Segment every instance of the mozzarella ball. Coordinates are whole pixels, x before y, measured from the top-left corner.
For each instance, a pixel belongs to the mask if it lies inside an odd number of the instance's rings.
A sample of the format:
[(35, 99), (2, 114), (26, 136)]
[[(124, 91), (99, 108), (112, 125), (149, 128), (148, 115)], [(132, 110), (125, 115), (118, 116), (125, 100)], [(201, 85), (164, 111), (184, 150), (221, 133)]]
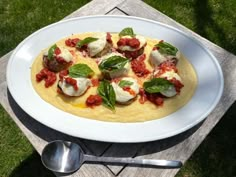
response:
[(76, 82), (78, 89), (79, 90), (75, 90), (73, 86), (73, 85), (66, 83), (65, 78), (67, 77), (64, 77), (63, 80), (58, 82), (58, 85), (63, 93), (66, 95), (71, 96), (80, 96), (84, 94), (90, 86), (92, 86), (91, 80), (87, 78), (73, 78), (77, 83)]
[(159, 66), (162, 63), (169, 60), (170, 61), (174, 61), (172, 62), (177, 63), (178, 59), (179, 61), (180, 56), (180, 52), (178, 51), (175, 56), (171, 55), (162, 54), (158, 51), (160, 50), (155, 49), (157, 50), (152, 50), (150, 54), (150, 58), (149, 58), (151, 65), (155, 67), (155, 66)]
[(111, 43), (110, 45), (107, 41), (107, 33), (100, 33), (94, 36), (94, 37), (99, 39), (88, 44), (88, 50), (89, 56), (94, 57), (100, 53), (104, 54), (103, 55), (109, 51), (111, 47)]
[[(123, 104), (128, 103), (136, 97), (139, 92), (139, 86), (137, 82), (138, 81), (134, 79), (129, 77), (124, 77), (120, 82), (116, 83), (117, 82), (112, 82), (112, 85), (114, 89), (116, 97), (116, 101), (119, 103)], [(122, 81), (127, 81), (132, 82), (132, 85), (127, 86), (130, 88), (127, 90), (124, 89), (118, 84)]]

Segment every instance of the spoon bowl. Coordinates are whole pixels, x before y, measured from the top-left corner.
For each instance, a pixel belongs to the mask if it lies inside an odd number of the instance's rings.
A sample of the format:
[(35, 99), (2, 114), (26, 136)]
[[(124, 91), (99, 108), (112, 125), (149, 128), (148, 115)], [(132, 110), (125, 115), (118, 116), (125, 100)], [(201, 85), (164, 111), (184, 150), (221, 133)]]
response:
[(46, 145), (42, 153), (41, 159), (44, 166), (50, 170), (55, 172), (66, 173), (70, 173), (75, 171), (79, 169), (83, 162), (83, 159), (84, 153), (78, 144), (66, 141), (62, 141), (58, 140), (50, 143)]

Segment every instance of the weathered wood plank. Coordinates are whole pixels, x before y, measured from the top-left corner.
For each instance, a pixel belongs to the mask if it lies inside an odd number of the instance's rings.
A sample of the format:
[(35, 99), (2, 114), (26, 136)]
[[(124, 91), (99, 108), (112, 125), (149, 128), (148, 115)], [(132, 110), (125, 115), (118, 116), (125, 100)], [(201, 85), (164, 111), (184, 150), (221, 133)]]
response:
[(13, 51), (10, 52), (0, 58), (0, 83), (2, 83), (6, 81), (6, 68), (8, 61), (8, 60), (10, 57)]
[(103, 15), (109, 12), (116, 7), (116, 6), (125, 1), (126, 0), (108, 0), (110, 1), (104, 0), (94, 0), (79, 9), (66, 17), (65, 19), (81, 16), (99, 15)]
[(110, 15), (128, 15), (124, 13), (124, 12), (117, 8), (115, 8), (113, 9), (107, 13), (105, 14)]
[(89, 149), (92, 153), (93, 155), (100, 156), (110, 147), (112, 143), (101, 142), (88, 140), (82, 140), (88, 150)]
[[(114, 143), (103, 155), (103, 156), (110, 157), (134, 157), (137, 153), (144, 145), (144, 143), (139, 143), (131, 144), (125, 143), (127, 144), (122, 144)], [(118, 165), (107, 165), (107, 166), (116, 176), (125, 166), (125, 164), (122, 164)]]

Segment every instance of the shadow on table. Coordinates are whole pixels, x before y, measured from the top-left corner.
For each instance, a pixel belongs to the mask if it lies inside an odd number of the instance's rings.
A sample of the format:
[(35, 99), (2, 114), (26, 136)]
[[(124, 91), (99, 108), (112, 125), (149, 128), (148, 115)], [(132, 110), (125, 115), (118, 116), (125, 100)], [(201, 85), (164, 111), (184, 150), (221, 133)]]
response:
[(190, 176), (208, 176), (221, 177), (232, 176), (230, 177), (236, 176), (236, 133), (235, 129), (236, 125), (236, 102), (229, 108), (229, 109), (218, 123), (210, 133), (205, 139), (187, 162), (183, 168), (178, 173), (177, 177)]
[(55, 177), (55, 175), (50, 171), (45, 168), (40, 162), (40, 158), (39, 154), (35, 151), (23, 161), (21, 162), (19, 166), (15, 168), (9, 176), (10, 177)]
[[(59, 139), (62, 140), (72, 141), (80, 144), (86, 153), (91, 154), (109, 156), (126, 157), (134, 157), (139, 150), (148, 144), (156, 148), (149, 148), (151, 149), (146, 148), (145, 151), (141, 151), (140, 155), (149, 154), (165, 150), (181, 142), (190, 136), (200, 127), (202, 123), (199, 124), (187, 131), (178, 135), (162, 140), (146, 143), (110, 143), (85, 140), (67, 135), (52, 129), (42, 124), (34, 119), (21, 109), (12, 97), (8, 90), (8, 97), (9, 103), (14, 113), (24, 126), (37, 136), (48, 142)], [(111, 146), (116, 149), (120, 149), (109, 153), (105, 152), (110, 149)]]

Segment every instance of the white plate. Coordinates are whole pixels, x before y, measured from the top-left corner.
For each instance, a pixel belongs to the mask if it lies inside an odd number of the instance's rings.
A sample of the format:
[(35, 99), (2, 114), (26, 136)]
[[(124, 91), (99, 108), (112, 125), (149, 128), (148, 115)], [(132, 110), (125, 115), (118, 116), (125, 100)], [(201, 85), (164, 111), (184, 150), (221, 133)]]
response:
[[(94, 140), (112, 142), (144, 142), (166, 138), (180, 133), (192, 127), (204, 119), (214, 108), (218, 102), (222, 94), (223, 88), (223, 77), (221, 69), (215, 57), (209, 51), (196, 41), (182, 32), (174, 28), (164, 24), (149, 20), (140, 18), (124, 16), (93, 16), (89, 17), (76, 18), (63, 21), (50, 25), (34, 33), (25, 39), (14, 51), (9, 61), (7, 69), (7, 79), (8, 87), (13, 97), (20, 107), (36, 120), (54, 129), (73, 136)], [(42, 100), (32, 87), (30, 76), (31, 71), (30, 69), (33, 61), (40, 51), (45, 48), (64, 37), (71, 35), (73, 33), (81, 33), (91, 31), (100, 31), (117, 32), (126, 27), (132, 27), (136, 33), (154, 38), (166, 40), (176, 46), (190, 61), (196, 70), (198, 79), (198, 85), (195, 93), (191, 100), (182, 108), (176, 112), (164, 118), (156, 120), (138, 123), (116, 123), (99, 121), (82, 118), (73, 115), (62, 111)]]

